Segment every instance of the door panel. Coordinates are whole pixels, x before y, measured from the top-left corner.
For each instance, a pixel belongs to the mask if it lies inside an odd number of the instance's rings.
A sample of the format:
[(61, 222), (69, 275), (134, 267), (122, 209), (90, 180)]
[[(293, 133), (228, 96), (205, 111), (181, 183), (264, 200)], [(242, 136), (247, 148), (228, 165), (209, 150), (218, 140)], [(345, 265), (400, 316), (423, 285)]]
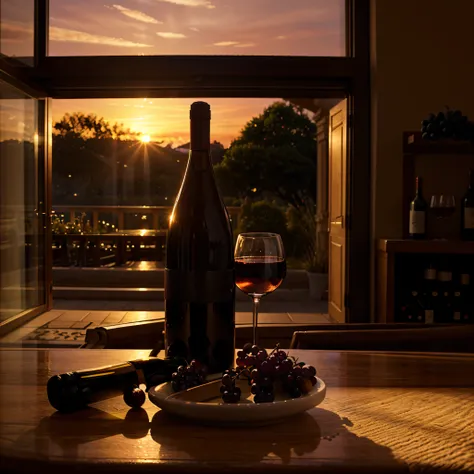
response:
[(44, 154), (40, 153), (38, 123), (39, 100), (28, 95), (4, 81), (0, 81), (0, 323), (22, 313), (45, 306), (47, 288), (45, 280), (46, 257), (44, 208), (45, 204), (44, 167)]
[(346, 213), (346, 185), (347, 163), (347, 101), (343, 100), (330, 111), (329, 134), (329, 299), (328, 311), (330, 315), (339, 322), (345, 322), (345, 289), (346, 233), (345, 225)]

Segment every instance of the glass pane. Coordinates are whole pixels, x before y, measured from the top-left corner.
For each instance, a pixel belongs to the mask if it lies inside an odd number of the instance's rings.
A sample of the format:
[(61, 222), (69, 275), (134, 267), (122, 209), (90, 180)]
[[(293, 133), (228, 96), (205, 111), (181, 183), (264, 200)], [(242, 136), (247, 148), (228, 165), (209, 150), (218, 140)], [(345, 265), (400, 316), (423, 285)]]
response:
[(3, 56), (15, 57), (31, 65), (34, 54), (34, 38), (33, 34), (34, 28), (34, 0), (0, 0), (0, 51)]
[(106, 4), (92, 0), (77, 2), (58, 0), (50, 0), (50, 56), (102, 55), (281, 55), (304, 56), (345, 56), (345, 0), (231, 0), (123, 0), (118, 4)]
[(37, 122), (36, 122), (38, 101), (29, 97), (4, 82), (0, 82), (0, 322), (25, 310), (44, 303), (44, 252), (42, 227), (38, 210), (40, 205), (39, 196), (43, 190), (39, 185)]

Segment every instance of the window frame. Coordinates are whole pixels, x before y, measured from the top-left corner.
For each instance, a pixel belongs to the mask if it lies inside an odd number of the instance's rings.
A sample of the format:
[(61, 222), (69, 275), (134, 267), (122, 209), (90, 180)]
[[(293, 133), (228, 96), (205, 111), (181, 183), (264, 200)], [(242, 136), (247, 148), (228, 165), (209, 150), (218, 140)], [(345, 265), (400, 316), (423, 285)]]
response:
[[(23, 83), (32, 85), (51, 98), (122, 98), (144, 97), (165, 98), (194, 97), (291, 97), (297, 98), (348, 97), (349, 110), (347, 215), (346, 304), (349, 323), (370, 321), (370, 61), (369, 14), (370, 0), (346, 0), (346, 57), (244, 56), (97, 56), (48, 57), (49, 0), (35, 0), (34, 68), (16, 68)], [(0, 71), (3, 64), (0, 60)]]

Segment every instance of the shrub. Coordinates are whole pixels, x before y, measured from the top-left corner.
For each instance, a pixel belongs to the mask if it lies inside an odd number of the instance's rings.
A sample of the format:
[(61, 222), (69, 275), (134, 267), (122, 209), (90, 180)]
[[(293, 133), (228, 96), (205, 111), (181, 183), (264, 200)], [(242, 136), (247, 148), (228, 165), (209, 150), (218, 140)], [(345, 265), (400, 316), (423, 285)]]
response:
[(264, 201), (259, 201), (255, 202), (247, 202), (243, 204), (238, 227), (236, 230), (237, 233), (248, 232), (272, 232), (280, 234), (283, 240), (284, 245), (286, 245), (287, 235), (286, 220), (285, 213), (282, 208), (272, 202)]

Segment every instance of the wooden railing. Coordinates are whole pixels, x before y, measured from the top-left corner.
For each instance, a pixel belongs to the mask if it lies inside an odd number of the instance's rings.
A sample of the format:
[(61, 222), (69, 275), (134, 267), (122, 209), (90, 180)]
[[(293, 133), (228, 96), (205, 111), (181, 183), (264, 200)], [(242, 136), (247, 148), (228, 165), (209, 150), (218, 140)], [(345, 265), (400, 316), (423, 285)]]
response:
[[(117, 226), (119, 230), (129, 230), (125, 223), (125, 216), (128, 214), (152, 215), (151, 230), (166, 230), (169, 216), (172, 210), (172, 206), (110, 206), (62, 205), (56, 205), (52, 207), (56, 214), (68, 213), (70, 222), (83, 213), (90, 217), (91, 225), (94, 231), (99, 230), (99, 223), (104, 219), (101, 219), (101, 214), (112, 214), (117, 216)], [(232, 220), (233, 228), (237, 228), (241, 211), (241, 207), (226, 207)]]

